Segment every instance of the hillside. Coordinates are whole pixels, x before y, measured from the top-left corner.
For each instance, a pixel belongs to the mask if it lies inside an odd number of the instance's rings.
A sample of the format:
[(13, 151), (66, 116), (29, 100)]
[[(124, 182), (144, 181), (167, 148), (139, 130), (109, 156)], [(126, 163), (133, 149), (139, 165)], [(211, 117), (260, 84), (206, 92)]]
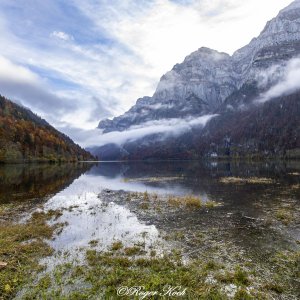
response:
[(28, 109), (24, 108), (1, 96), (0, 97), (0, 163), (31, 162), (39, 162), (72, 161), (89, 160), (94, 159), (92, 155), (73, 142), (70, 138), (58, 131), (42, 119), (33, 113)]

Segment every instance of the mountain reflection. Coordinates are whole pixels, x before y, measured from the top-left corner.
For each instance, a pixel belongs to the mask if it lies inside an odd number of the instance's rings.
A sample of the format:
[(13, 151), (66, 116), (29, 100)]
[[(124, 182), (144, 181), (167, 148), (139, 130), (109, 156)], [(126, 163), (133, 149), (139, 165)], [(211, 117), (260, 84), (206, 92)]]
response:
[(81, 175), (89, 170), (93, 166), (91, 164), (80, 163), (82, 164), (60, 164), (62, 165), (54, 164), (24, 165), (4, 165), (0, 166), (0, 203), (10, 203), (16, 201), (24, 201), (37, 199), (41, 199), (52, 196), (68, 186)]

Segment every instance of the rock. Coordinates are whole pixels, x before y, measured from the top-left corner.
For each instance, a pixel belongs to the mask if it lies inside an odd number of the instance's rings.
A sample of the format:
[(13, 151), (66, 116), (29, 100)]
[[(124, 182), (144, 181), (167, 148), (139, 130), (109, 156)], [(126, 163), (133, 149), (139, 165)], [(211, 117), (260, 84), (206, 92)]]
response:
[(3, 268), (7, 266), (8, 264), (5, 262), (1, 262), (0, 260), (0, 268)]

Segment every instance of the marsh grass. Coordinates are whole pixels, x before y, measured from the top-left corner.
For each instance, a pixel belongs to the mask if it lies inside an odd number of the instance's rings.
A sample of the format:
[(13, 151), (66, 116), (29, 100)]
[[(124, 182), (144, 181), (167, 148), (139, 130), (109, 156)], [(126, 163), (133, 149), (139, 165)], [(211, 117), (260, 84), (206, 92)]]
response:
[(192, 210), (196, 209), (205, 208), (214, 208), (221, 205), (221, 204), (211, 200), (206, 201), (202, 201), (202, 200), (199, 196), (189, 195), (180, 196), (170, 195), (167, 196), (161, 195), (160, 196), (156, 193), (149, 193), (146, 191), (142, 193), (134, 192), (127, 193), (124, 198), (126, 203), (133, 202), (138, 202), (138, 207), (142, 210), (146, 210), (153, 209), (159, 213), (165, 211), (165, 209), (172, 208), (178, 209), (183, 208), (192, 209)]
[(168, 204), (171, 206), (175, 207), (179, 207), (183, 204), (182, 203), (178, 197), (173, 196), (169, 196), (168, 199)]
[(145, 201), (149, 201), (150, 200), (149, 195), (147, 191), (146, 190), (143, 194), (143, 200)]
[(120, 241), (116, 241), (112, 243), (111, 248), (112, 251), (117, 251), (124, 247), (123, 243)]
[(214, 208), (220, 205), (220, 204), (214, 201), (210, 200), (209, 200), (204, 203), (206, 208)]
[(223, 177), (218, 180), (222, 183), (227, 184), (271, 184), (275, 182), (274, 180), (270, 178), (258, 177), (240, 178), (242, 177)]
[(184, 178), (183, 176), (178, 176), (176, 177), (153, 177), (135, 178), (123, 178), (123, 182), (127, 182), (125, 183), (132, 182), (150, 182), (154, 183), (159, 182), (173, 181), (180, 180)]
[[(274, 281), (264, 284), (260, 279), (255, 289), (249, 271), (239, 264), (231, 264), (230, 267), (221, 264), (212, 258), (206, 260), (200, 259), (190, 260), (187, 264), (182, 263), (180, 251), (175, 250), (168, 254), (165, 253), (162, 257), (157, 257), (154, 252), (149, 256), (141, 256), (138, 247), (133, 246), (112, 252), (99, 252), (92, 250), (86, 250), (86, 262), (85, 266), (79, 266), (75, 263), (69, 263), (58, 266), (52, 274), (42, 277), (36, 286), (27, 292), (26, 299), (89, 299), (95, 297), (102, 299), (117, 299), (117, 287), (124, 286), (143, 286), (146, 291), (162, 291), (164, 286), (181, 286), (187, 290), (183, 299), (217, 299), (221, 300), (232, 299), (238, 300), (259, 299), (275, 299), (285, 291), (281, 283)], [(286, 253), (278, 256), (278, 260), (283, 259), (294, 266), (295, 271), (297, 258)], [(229, 297), (224, 288), (234, 286), (236, 291)], [(212, 281), (206, 280), (212, 277)], [(53, 295), (60, 295), (57, 298)]]
[(51, 226), (46, 222), (52, 219), (56, 220), (61, 215), (60, 211), (51, 210), (47, 212), (34, 212), (26, 223), (15, 223), (11, 221), (0, 222), (0, 260), (8, 264), (0, 270), (0, 291), (1, 299), (9, 299), (13, 298), (17, 291), (31, 280), (37, 272), (41, 271), (43, 267), (39, 263), (40, 258), (53, 254), (53, 249), (44, 240), (52, 238), (54, 232), (57, 228), (61, 228), (60, 224), (56, 224)]
[(142, 253), (142, 252), (141, 248), (137, 246), (132, 246), (134, 247), (128, 247), (124, 248), (124, 254), (127, 256), (132, 256), (137, 255)]
[[(125, 247), (118, 240), (111, 245), (110, 251), (98, 251), (91, 249), (85, 252), (85, 265), (80, 265), (76, 262), (68, 263), (57, 266), (54, 271), (42, 277), (32, 288), (27, 290), (25, 299), (92, 299), (96, 298), (103, 299), (120, 299), (117, 295), (117, 288), (121, 286), (144, 286), (146, 291), (162, 291), (163, 287), (167, 285), (172, 286), (177, 285), (187, 289), (183, 299), (218, 299), (222, 300), (231, 299), (241, 300), (256, 299), (277, 299), (279, 295), (288, 295), (293, 286), (286, 284), (287, 277), (297, 278), (300, 254), (296, 252), (288, 252), (278, 253), (271, 259), (274, 272), (271, 276), (265, 274), (263, 269), (254, 263), (237, 263), (233, 258), (237, 253), (228, 249), (228, 257), (224, 260), (213, 247), (204, 251), (205, 256), (190, 259), (185, 264), (182, 260), (182, 252), (175, 248), (170, 252), (157, 255), (153, 248), (148, 255), (141, 247), (134, 245)], [(226, 288), (234, 288), (233, 296), (229, 296)]]
[(148, 202), (142, 202), (139, 206), (140, 209), (144, 210), (148, 210), (150, 206)]
[(182, 200), (184, 203), (184, 205), (188, 208), (192, 208), (190, 209), (196, 208), (194, 209), (199, 208), (201, 208), (202, 204), (202, 201), (200, 197), (191, 196), (190, 194), (190, 196), (186, 196), (182, 198)]
[(201, 207), (210, 208), (214, 208), (221, 205), (221, 204), (211, 200), (209, 200), (204, 202), (201, 198), (196, 196), (191, 195), (187, 195), (185, 196), (180, 196), (182, 197), (176, 196), (169, 196), (167, 202), (169, 206), (177, 208), (181, 207), (185, 207), (189, 209), (200, 209)]
[(91, 247), (95, 247), (99, 244), (99, 240), (91, 240), (89, 243), (89, 244)]
[(293, 217), (292, 213), (289, 210), (282, 208), (278, 210), (275, 214), (276, 219), (280, 221), (284, 224), (287, 225), (292, 222), (293, 218)]
[[(94, 250), (88, 250), (86, 253), (86, 260), (87, 264), (83, 267), (67, 264), (58, 267), (60, 272), (53, 271), (56, 276), (46, 276), (40, 280), (36, 286), (27, 293), (27, 299), (86, 299), (97, 297), (100, 299), (122, 299), (117, 297), (117, 287), (122, 286), (143, 286), (146, 291), (163, 291), (163, 286), (181, 286), (187, 289), (184, 299), (227, 299), (226, 295), (219, 289), (205, 284), (202, 280), (206, 275), (206, 271), (201, 268), (198, 264), (185, 265), (180, 262), (179, 257), (170, 254), (162, 257), (142, 257), (138, 256), (134, 257), (129, 257), (122, 255), (122, 251), (117, 252), (112, 254), (108, 252), (98, 252)], [(69, 292), (64, 292), (60, 283), (63, 282)], [(81, 284), (77, 285), (79, 277)], [(58, 298), (53, 295), (60, 295)]]
[(179, 207), (184, 206), (184, 207), (192, 209), (201, 208), (202, 204), (202, 201), (200, 197), (193, 196), (191, 195), (181, 197), (171, 196), (168, 197), (168, 204), (171, 206), (175, 207)]

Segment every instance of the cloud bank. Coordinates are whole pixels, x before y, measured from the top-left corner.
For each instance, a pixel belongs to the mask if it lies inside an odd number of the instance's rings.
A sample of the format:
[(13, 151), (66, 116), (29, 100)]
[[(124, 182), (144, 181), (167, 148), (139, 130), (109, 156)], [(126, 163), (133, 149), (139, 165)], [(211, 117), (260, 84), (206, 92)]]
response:
[(149, 121), (139, 125), (133, 126), (126, 130), (121, 132), (117, 131), (102, 134), (102, 130), (98, 129), (91, 130), (87, 131), (81, 131), (77, 129), (72, 129), (78, 131), (79, 133), (77, 136), (80, 141), (85, 147), (102, 146), (106, 144), (111, 144), (122, 145), (127, 142), (135, 141), (146, 136), (154, 134), (159, 134), (162, 139), (163, 139), (169, 136), (178, 136), (190, 130), (195, 127), (203, 127), (213, 118), (219, 115), (206, 115), (196, 118), (192, 118), (182, 119), (178, 118)]
[(285, 66), (275, 67), (271, 69), (269, 73), (266, 77), (268, 78), (272, 77), (269, 80), (274, 81), (274, 76), (278, 83), (271, 87), (268, 91), (261, 95), (259, 99), (255, 101), (259, 103), (264, 103), (274, 98), (281, 96), (288, 95), (300, 89), (300, 58), (294, 58), (289, 61)]

